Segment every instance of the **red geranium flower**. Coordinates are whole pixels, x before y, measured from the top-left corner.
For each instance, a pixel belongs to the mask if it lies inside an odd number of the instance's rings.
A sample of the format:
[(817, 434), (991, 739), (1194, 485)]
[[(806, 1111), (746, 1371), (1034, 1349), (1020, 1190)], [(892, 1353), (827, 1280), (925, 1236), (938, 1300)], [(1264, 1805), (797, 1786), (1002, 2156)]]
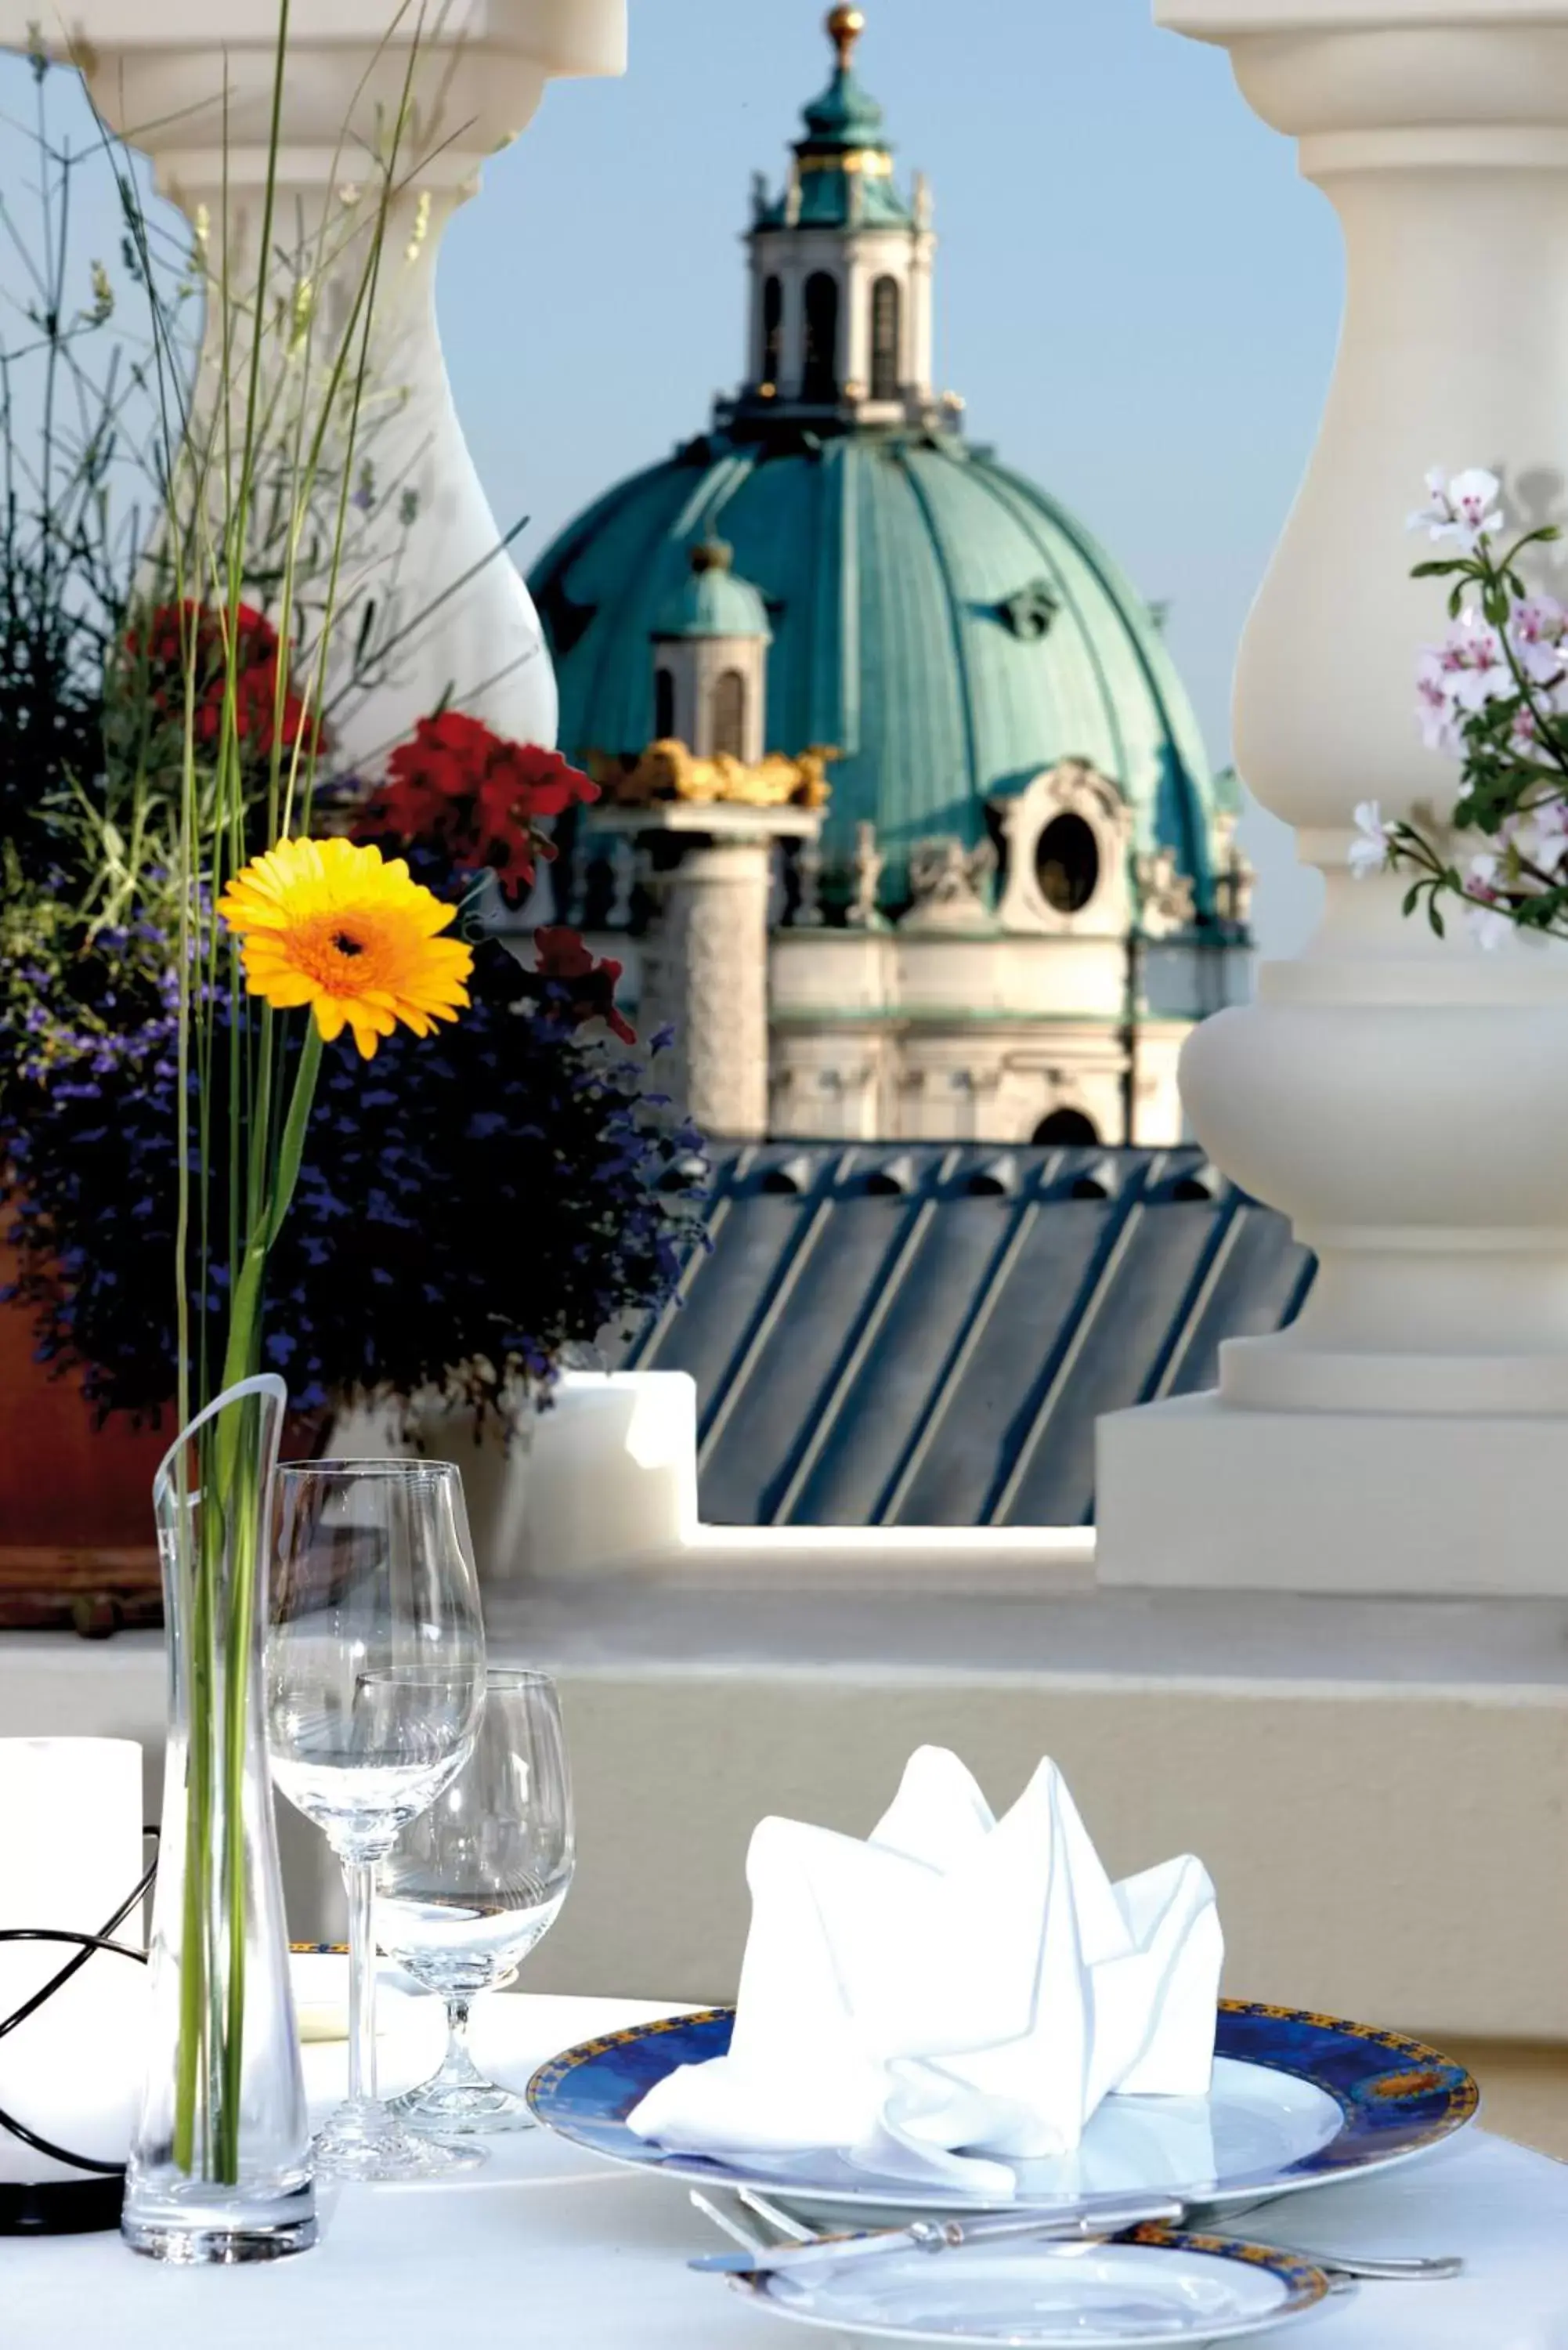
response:
[(389, 762), (389, 780), (367, 812), (366, 827), (389, 831), (403, 840), (439, 843), (463, 870), (489, 868), (496, 872), (508, 901), (516, 903), (534, 883), (538, 858), (553, 859), (555, 846), (537, 828), (541, 821), (598, 798), (598, 787), (556, 752), (503, 739), (481, 721), (460, 712), (448, 711), (419, 722), (413, 742), (398, 747)]
[[(182, 603), (158, 605), (151, 614), (144, 641), (140, 629), (131, 628), (125, 637), (126, 650), (134, 658), (145, 658), (150, 668), (182, 668), (188, 643), (193, 650), (198, 675), (222, 665), (225, 630), (223, 614), (189, 599)], [(242, 671), (275, 661), (278, 650), (277, 635), (262, 612), (242, 603), (235, 612), (235, 650)]]
[(537, 972), (542, 978), (559, 986), (566, 994), (567, 1009), (575, 1026), (601, 1017), (622, 1042), (633, 1045), (637, 1041), (636, 1033), (615, 1005), (615, 992), (623, 972), (621, 962), (609, 958), (596, 960), (578, 933), (566, 928), (546, 926), (535, 932)]
[[(194, 686), (193, 729), (197, 742), (209, 746), (220, 737), (224, 694), (226, 615), (189, 600), (155, 607), (145, 628), (128, 630), (124, 643), (129, 655), (147, 667), (149, 700), (161, 715), (172, 719), (184, 712), (186, 661), (192, 664)], [(271, 757), (278, 733), (279, 643), (275, 630), (261, 611), (243, 603), (234, 611), (234, 654), (236, 733), (244, 751), (258, 760)], [(323, 732), (293, 689), (286, 687), (282, 699), (281, 733), (285, 750), (314, 751), (321, 746)]]

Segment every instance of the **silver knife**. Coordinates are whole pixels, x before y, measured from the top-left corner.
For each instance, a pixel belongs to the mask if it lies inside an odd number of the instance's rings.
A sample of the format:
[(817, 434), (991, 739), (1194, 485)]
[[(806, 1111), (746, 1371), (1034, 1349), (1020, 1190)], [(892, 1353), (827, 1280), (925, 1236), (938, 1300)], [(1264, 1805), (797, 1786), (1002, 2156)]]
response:
[(794, 2272), (818, 2262), (838, 2262), (904, 2248), (936, 2253), (972, 2244), (1030, 2236), (1060, 2243), (1097, 2241), (1142, 2224), (1179, 2222), (1187, 2208), (1179, 2199), (1142, 2200), (1123, 2207), (1107, 2205), (1091, 2214), (1054, 2219), (1044, 2213), (992, 2212), (964, 2220), (948, 2217), (915, 2220), (906, 2226), (824, 2238), (763, 2250), (717, 2252), (691, 2258), (688, 2267), (700, 2272), (736, 2274)]

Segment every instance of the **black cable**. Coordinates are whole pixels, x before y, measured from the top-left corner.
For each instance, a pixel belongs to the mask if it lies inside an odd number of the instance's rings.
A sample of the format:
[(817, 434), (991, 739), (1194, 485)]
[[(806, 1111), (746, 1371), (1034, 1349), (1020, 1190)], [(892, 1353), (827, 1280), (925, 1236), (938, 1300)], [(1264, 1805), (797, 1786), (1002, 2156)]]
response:
[[(38, 1941), (75, 1945), (75, 1954), (37, 1991), (0, 2022), (0, 2040), (24, 2022), (88, 1964), (94, 1953), (106, 1950), (146, 1965), (148, 1952), (112, 1939), (115, 1931), (151, 1887), (157, 1870), (157, 1851), (138, 1883), (97, 1934), (88, 1934), (71, 1929), (0, 1929), (0, 1943)], [(106, 2177), (124, 2177), (126, 2166), (83, 2157), (40, 2136), (0, 2106), (0, 2126), (36, 2152), (72, 2168)], [(158, 1845), (159, 1829), (150, 1826), (143, 1829), (143, 1837)]]

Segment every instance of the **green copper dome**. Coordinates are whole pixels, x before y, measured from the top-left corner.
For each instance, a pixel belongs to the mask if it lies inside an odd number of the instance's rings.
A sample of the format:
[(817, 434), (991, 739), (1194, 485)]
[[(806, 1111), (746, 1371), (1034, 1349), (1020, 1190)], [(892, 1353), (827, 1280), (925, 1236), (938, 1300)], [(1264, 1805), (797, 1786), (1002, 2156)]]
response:
[(762, 591), (774, 635), (768, 663), (767, 747), (792, 753), (820, 743), (840, 749), (824, 843), (830, 865), (846, 866), (860, 820), (877, 826), (889, 903), (904, 895), (907, 852), (922, 837), (945, 833), (974, 845), (987, 833), (987, 803), (1064, 756), (1085, 756), (1122, 786), (1135, 811), (1141, 847), (1169, 846), (1195, 884), (1200, 910), (1211, 907), (1209, 769), (1191, 708), (1150, 611), (1094, 540), (1048, 494), (956, 434), (871, 431), (750, 441), (708, 435), (613, 489), (559, 537), (530, 577), (558, 669), (562, 744), (569, 754), (639, 752), (654, 734), (652, 636), (688, 580), (692, 542), (720, 533), (733, 546), (735, 568)]
[(656, 639), (747, 639), (772, 641), (766, 605), (756, 588), (732, 572), (732, 549), (724, 542), (709, 538), (690, 550), (688, 572), (679, 589), (661, 605), (650, 631)]
[(801, 157), (874, 147), (887, 153), (885, 118), (881, 106), (861, 85), (847, 61), (840, 63), (827, 89), (804, 109), (807, 136), (796, 145), (795, 152)]

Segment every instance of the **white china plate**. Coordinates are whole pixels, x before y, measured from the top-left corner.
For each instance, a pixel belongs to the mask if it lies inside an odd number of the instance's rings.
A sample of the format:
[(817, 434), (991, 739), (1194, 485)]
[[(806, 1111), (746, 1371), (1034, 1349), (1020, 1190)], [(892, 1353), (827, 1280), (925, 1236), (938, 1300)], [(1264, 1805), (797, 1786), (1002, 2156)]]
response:
[(756, 2308), (849, 2338), (1027, 2350), (1160, 2350), (1241, 2339), (1287, 2324), (1318, 2306), (1330, 2288), (1324, 2274), (1293, 2255), (1150, 2230), (1150, 2241), (1066, 2247), (1023, 2244), (969, 2248), (935, 2256), (910, 2249), (813, 2267), (809, 2275), (774, 2272), (733, 2281)]
[[(1269, 2179), (1271, 2194), (1286, 2191), (1293, 2168), (1333, 2143), (1341, 2127), (1341, 2110), (1331, 2096), (1313, 2084), (1266, 2067), (1221, 2058), (1215, 2064), (1212, 2089), (1208, 2099), (1111, 2098), (1092, 2117), (1079, 2148), (1073, 2155), (1015, 2163), (1020, 2200), (1055, 2210), (1150, 2195), (1206, 2206), (1256, 2197), (1259, 2188), (1232, 2186), (1230, 2181)], [(899, 2224), (916, 2206), (954, 2204), (953, 2195), (937, 2188), (869, 2183), (834, 2153), (817, 2149), (807, 2157), (771, 2157), (783, 2204), (810, 2213), (814, 2224), (854, 2228)], [(842, 2176), (830, 2178), (829, 2167), (842, 2165)]]
[[(1249, 2203), (1418, 2158), (1469, 2122), (1479, 2103), (1476, 2085), (1465, 2069), (1405, 2035), (1282, 2008), (1221, 2002), (1211, 2094), (1199, 2099), (1113, 2096), (1097, 2110), (1072, 2155), (1016, 2164), (1015, 2205), (1056, 2216), (1088, 2216), (1140, 2196), (1196, 2207)], [(826, 2223), (863, 2227), (918, 2211), (987, 2208), (940, 2185), (856, 2167), (839, 2149), (736, 2151), (727, 2158), (649, 2143), (628, 2127), (628, 2117), (654, 2084), (683, 2064), (707, 2062), (728, 2049), (733, 2012), (717, 2009), (636, 2024), (563, 2053), (536, 2072), (528, 2095), (537, 2118), (566, 2138), (617, 2161), (701, 2185), (756, 2189)]]

